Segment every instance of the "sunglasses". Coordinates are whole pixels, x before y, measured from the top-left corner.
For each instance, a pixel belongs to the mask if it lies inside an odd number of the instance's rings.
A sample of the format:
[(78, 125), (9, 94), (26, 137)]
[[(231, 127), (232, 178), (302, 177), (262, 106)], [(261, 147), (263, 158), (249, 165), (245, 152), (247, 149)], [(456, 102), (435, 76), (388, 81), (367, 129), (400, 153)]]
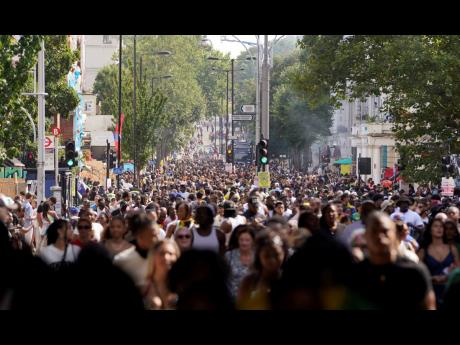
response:
[(92, 228), (90, 227), (92, 226), (80, 226), (76, 227), (80, 230), (81, 229), (87, 229), (87, 230)]
[(178, 234), (177, 239), (190, 239), (191, 237), (191, 235), (179, 235)]

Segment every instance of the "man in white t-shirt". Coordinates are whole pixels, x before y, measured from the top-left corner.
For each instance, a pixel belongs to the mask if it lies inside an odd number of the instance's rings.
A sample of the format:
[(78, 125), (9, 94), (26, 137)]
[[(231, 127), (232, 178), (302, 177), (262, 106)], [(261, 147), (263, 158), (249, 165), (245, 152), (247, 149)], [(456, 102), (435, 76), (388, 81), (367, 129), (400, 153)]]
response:
[(104, 230), (103, 226), (99, 223), (97, 222), (97, 218), (98, 216), (96, 212), (92, 210), (89, 211), (90, 215), (90, 219), (92, 223), (93, 239), (98, 242), (100, 242), (101, 241), (102, 233)]
[(409, 199), (403, 197), (397, 202), (397, 206), (399, 206), (399, 210), (395, 210), (394, 214), (391, 214), (391, 218), (393, 221), (400, 220), (407, 224), (411, 231), (411, 235), (414, 236), (414, 232), (421, 231), (424, 226), (422, 219), (418, 213), (413, 211), (409, 209), (410, 203)]
[(140, 213), (133, 216), (132, 222), (135, 226), (133, 231), (134, 241), (132, 242), (133, 246), (121, 252), (114, 257), (114, 264), (128, 274), (132, 279), (141, 292), (144, 292), (147, 284), (148, 264), (148, 253), (157, 238), (154, 223), (149, 219), (145, 213)]

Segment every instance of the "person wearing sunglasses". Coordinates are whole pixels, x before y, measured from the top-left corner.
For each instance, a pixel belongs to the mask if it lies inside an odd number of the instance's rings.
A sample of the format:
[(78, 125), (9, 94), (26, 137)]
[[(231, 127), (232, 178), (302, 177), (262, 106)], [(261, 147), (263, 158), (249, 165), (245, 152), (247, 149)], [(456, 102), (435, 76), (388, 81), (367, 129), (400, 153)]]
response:
[(73, 242), (72, 240), (72, 244), (77, 246), (79, 247), (83, 247), (87, 244), (93, 241), (94, 235), (92, 227), (92, 223), (90, 219), (86, 217), (82, 217), (78, 219), (77, 226), (78, 236)]
[(193, 243), (193, 233), (186, 227), (182, 227), (178, 229), (174, 235), (174, 238), (181, 252), (181, 253), (191, 248)]

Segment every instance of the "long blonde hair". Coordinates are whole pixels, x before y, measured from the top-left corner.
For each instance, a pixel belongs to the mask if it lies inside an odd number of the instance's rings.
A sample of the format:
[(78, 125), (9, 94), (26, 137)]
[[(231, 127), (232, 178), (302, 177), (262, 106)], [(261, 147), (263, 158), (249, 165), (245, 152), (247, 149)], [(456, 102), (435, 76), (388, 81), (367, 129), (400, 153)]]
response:
[(176, 252), (176, 255), (177, 259), (179, 258), (181, 253), (179, 247), (175, 241), (176, 240), (170, 239), (164, 239), (155, 243), (151, 249), (150, 250), (148, 257), (149, 266), (148, 268), (147, 279), (149, 280), (153, 280), (155, 272), (155, 265), (154, 258), (155, 254), (159, 251), (162, 246), (169, 244), (173, 247)]

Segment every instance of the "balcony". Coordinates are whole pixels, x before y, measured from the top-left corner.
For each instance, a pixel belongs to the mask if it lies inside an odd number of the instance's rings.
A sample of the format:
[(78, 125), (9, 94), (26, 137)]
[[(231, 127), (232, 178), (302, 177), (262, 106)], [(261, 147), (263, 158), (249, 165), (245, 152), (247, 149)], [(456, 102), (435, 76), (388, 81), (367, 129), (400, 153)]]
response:
[(370, 123), (366, 124), (367, 130), (367, 134), (370, 136), (386, 136), (391, 135), (393, 134), (392, 129), (392, 124), (390, 123), (380, 122), (382, 123)]

